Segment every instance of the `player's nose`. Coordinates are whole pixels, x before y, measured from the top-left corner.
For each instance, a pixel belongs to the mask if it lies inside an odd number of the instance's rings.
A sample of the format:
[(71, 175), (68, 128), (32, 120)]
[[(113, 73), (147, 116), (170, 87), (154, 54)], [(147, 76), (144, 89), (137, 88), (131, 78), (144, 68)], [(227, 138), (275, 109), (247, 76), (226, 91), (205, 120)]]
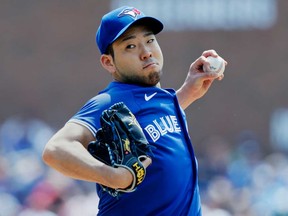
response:
[(152, 57), (152, 52), (148, 47), (144, 46), (142, 46), (140, 54), (140, 58), (141, 60), (145, 60)]

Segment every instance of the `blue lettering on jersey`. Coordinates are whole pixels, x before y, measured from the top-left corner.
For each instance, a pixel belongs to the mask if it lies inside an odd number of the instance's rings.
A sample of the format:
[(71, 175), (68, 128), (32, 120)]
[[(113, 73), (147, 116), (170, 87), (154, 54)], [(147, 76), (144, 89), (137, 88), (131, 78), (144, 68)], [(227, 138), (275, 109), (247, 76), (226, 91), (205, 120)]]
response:
[(144, 128), (145, 130), (153, 141), (154, 142), (155, 142), (162, 136), (163, 136), (168, 133), (181, 132), (181, 128), (180, 127), (177, 119), (176, 116), (171, 115), (167, 115), (167, 116), (162, 117), (153, 120), (153, 123), (149, 124), (145, 127)]

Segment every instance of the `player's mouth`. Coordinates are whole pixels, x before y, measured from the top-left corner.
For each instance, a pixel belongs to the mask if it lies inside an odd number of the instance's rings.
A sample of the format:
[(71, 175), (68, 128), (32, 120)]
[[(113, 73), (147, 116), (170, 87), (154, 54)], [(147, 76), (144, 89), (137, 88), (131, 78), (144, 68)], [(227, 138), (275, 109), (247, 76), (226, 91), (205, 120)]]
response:
[(143, 69), (144, 69), (158, 65), (158, 64), (154, 62), (151, 62), (149, 63), (145, 65), (144, 65)]

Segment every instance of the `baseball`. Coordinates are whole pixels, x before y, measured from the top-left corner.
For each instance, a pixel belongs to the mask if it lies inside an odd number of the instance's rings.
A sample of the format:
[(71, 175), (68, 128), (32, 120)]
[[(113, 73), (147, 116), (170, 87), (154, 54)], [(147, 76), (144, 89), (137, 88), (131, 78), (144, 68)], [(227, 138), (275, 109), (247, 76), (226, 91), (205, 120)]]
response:
[(224, 60), (220, 57), (214, 57), (211, 56), (207, 57), (207, 59), (208, 61), (210, 65), (211, 66), (203, 67), (204, 72), (213, 72), (218, 74), (221, 75), (224, 73), (225, 68), (225, 64)]

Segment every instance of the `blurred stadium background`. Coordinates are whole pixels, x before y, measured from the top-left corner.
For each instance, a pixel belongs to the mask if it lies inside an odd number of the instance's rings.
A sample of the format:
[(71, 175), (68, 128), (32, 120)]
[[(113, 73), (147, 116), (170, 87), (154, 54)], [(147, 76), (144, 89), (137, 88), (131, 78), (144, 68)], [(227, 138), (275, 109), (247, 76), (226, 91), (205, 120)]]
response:
[(288, 102), (287, 98), (288, 62), (288, 1), (284, 0), (159, 0), (155, 1), (111, 0), (86, 1), (68, 0), (57, 1), (13, 0), (0, 0), (0, 102), (0, 216), (63, 216), (96, 215), (98, 201), (93, 183), (88, 183), (67, 178), (45, 166), (41, 160), (41, 153), (46, 142), (86, 101), (107, 85), (110, 80), (109, 75), (99, 65), (99, 54), (94, 40), (96, 30), (102, 15), (111, 9), (123, 5), (132, 5), (162, 20), (167, 29), (157, 36), (165, 58), (164, 76), (161, 83), (163, 87), (171, 87), (177, 89), (185, 79), (190, 63), (194, 60), (206, 49), (214, 49), (229, 62), (223, 82), (216, 82), (205, 97), (191, 105), (186, 111), (190, 133), (199, 162), (199, 176), (204, 216), (267, 216), (281, 216), (288, 215), (287, 195), (288, 191)]

